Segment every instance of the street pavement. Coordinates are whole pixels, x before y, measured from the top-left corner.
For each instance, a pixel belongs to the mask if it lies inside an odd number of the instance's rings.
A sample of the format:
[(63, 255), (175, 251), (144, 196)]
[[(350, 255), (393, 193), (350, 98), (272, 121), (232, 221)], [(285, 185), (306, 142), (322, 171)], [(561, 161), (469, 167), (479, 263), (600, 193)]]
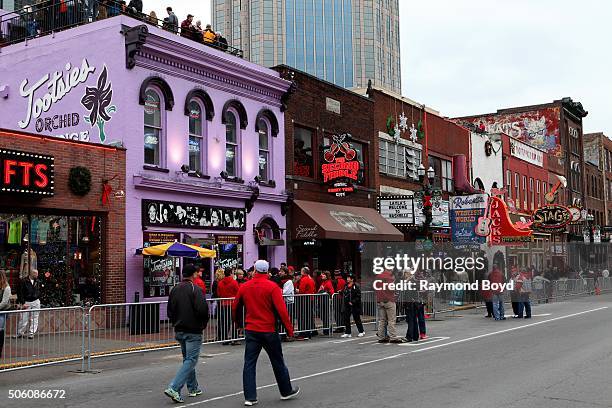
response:
[[(302, 389), (297, 400), (281, 402), (267, 357), (262, 353), (258, 370), (259, 406), (274, 407), (415, 407), (430, 408), (453, 407), (540, 408), (612, 407), (612, 293), (556, 303), (534, 306), (534, 319), (495, 321), (483, 318), (483, 310), (462, 311), (428, 323), (429, 340), (401, 345), (377, 344), (372, 325), (366, 326), (366, 337), (347, 340), (320, 336), (314, 340), (284, 344), (284, 353), (294, 383)], [(181, 363), (178, 349), (96, 359), (92, 366), (98, 373), (76, 373), (81, 364), (67, 364), (20, 370), (0, 374), (0, 407), (168, 407), (176, 405), (161, 393)], [(207, 345), (203, 348), (197, 376), (205, 394), (195, 398), (187, 398), (184, 407), (242, 407), (242, 346)], [(9, 390), (65, 390), (65, 399), (8, 399)], [(399, 333), (405, 333), (405, 324), (400, 324)]]

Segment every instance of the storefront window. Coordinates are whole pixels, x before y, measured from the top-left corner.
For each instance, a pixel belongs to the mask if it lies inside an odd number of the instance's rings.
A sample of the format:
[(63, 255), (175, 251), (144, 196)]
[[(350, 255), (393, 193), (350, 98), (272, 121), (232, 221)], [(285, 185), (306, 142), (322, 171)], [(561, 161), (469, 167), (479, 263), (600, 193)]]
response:
[(145, 164), (160, 166), (161, 162), (160, 154), (161, 150), (162, 125), (161, 108), (161, 99), (159, 93), (153, 89), (149, 89), (145, 92), (144, 115), (144, 146)]
[(314, 177), (313, 168), (313, 154), (312, 150), (313, 142), (313, 132), (310, 130), (296, 126), (294, 129), (294, 157), (293, 172), (295, 176), (307, 177), (311, 178)]
[(237, 132), (236, 117), (234, 113), (230, 111), (226, 111), (226, 167), (225, 171), (227, 172), (229, 177), (237, 177), (238, 173), (237, 164), (238, 142)]
[(270, 157), (269, 142), (270, 141), (269, 134), (269, 130), (267, 123), (264, 119), (260, 119), (259, 123), (259, 176), (262, 181), (269, 181), (270, 178), (269, 173), (269, 161)]
[(452, 169), (452, 165), (450, 161), (438, 158), (433, 156), (429, 156), (429, 166), (433, 168), (435, 172), (435, 176), (434, 185), (436, 188), (440, 188), (444, 191), (452, 192), (453, 190)]
[(190, 170), (202, 172), (203, 167), (202, 160), (203, 156), (202, 152), (203, 142), (203, 133), (202, 108), (199, 102), (193, 99), (189, 104), (189, 166)]
[[(143, 280), (144, 298), (168, 296), (170, 289), (180, 281), (180, 275), (179, 271), (180, 263), (180, 258), (171, 257), (143, 256), (143, 263), (144, 269)], [(152, 232), (144, 232), (143, 239), (143, 247), (148, 247), (156, 245), (180, 240), (180, 234), (176, 233)]]
[(88, 216), (25, 215), (21, 214), (0, 214), (0, 267), (6, 274), (13, 292), (16, 293), (20, 279), (26, 277), (32, 269), (38, 269), (41, 291), (41, 304), (46, 307), (57, 307), (100, 303), (102, 274), (101, 265), (101, 222), (99, 217)]

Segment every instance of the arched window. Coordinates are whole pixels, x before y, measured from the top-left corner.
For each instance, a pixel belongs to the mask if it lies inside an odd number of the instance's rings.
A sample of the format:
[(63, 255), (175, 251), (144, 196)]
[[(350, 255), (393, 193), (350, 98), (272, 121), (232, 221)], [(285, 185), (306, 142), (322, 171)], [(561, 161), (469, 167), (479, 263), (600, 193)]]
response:
[(204, 129), (205, 125), (203, 119), (203, 109), (202, 104), (199, 100), (194, 98), (189, 102), (188, 107), (189, 112), (188, 116), (189, 120), (189, 139), (188, 144), (189, 168), (193, 171), (204, 172), (204, 168), (205, 134)]
[(269, 128), (268, 124), (265, 119), (261, 118), (260, 117), (258, 125), (259, 147), (258, 169), (258, 174), (261, 180), (262, 181), (266, 182), (270, 181), (270, 135)]
[(162, 104), (162, 99), (159, 92), (154, 88), (147, 88), (144, 94), (144, 163), (148, 165), (158, 166), (162, 166), (162, 148), (163, 122), (162, 113), (163, 109)]
[(225, 170), (229, 177), (237, 178), (239, 175), (239, 168), (238, 164), (239, 156), (239, 139), (237, 121), (237, 117), (233, 110), (227, 110), (225, 113), (226, 139), (226, 165)]

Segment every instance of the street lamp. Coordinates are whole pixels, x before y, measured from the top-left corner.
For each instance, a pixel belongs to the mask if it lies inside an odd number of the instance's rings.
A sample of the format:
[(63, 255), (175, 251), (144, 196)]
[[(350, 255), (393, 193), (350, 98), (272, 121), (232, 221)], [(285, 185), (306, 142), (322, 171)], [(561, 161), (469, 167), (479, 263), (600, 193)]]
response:
[(594, 215), (593, 215), (589, 213), (586, 217), (587, 222), (589, 231), (590, 242), (594, 242), (593, 224), (594, 219)]
[(424, 234), (426, 237), (433, 218), (432, 213), (432, 202), (431, 204), (432, 189), (435, 177), (435, 170), (430, 166), (426, 171), (422, 162), (417, 169), (417, 173), (419, 180), (423, 187), (422, 191), (418, 193), (422, 198), (423, 207), (422, 212), (425, 218), (423, 228)]

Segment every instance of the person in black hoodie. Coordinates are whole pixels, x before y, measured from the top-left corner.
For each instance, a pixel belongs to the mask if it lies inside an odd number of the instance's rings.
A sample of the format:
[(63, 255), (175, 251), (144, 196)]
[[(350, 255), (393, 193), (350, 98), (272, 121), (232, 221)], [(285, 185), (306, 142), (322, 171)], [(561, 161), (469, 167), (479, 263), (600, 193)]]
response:
[(347, 275), (347, 284), (342, 291), (343, 302), (342, 307), (345, 326), (345, 333), (340, 337), (344, 338), (348, 338), (352, 337), (351, 332), (351, 315), (352, 315), (359, 333), (358, 337), (364, 337), (364, 330), (361, 318), (361, 291), (359, 286), (354, 280), (354, 275)]
[(169, 296), (167, 307), (168, 318), (174, 327), (176, 340), (180, 343), (183, 357), (183, 364), (164, 393), (175, 402), (184, 402), (180, 393), (183, 386), (187, 385), (189, 396), (194, 397), (202, 394), (197, 381), (195, 370), (198, 360), (202, 343), (202, 334), (207, 325), (209, 318), (209, 313), (207, 303), (202, 291), (193, 282), (197, 275), (197, 269), (192, 263), (183, 267), (183, 281), (172, 289)]

